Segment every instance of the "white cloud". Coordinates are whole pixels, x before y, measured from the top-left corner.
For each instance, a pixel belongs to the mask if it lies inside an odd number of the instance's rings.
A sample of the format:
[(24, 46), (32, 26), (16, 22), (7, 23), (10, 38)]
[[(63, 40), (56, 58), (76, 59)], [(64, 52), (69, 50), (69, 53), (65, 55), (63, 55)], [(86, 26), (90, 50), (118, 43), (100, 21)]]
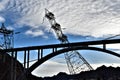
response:
[(0, 3), (0, 11), (5, 9), (5, 7), (7, 4), (9, 0), (1, 0)]
[(5, 22), (5, 20), (1, 15), (0, 18), (0, 22)]
[(39, 36), (40, 36), (44, 35), (43, 31), (39, 30), (28, 30), (28, 32), (27, 30), (25, 34), (28, 35), (30, 35), (34, 37)]
[[(47, 8), (54, 13), (56, 18), (57, 22), (61, 24), (61, 26), (67, 28), (63, 31), (66, 33), (78, 35), (90, 35), (96, 37), (100, 37), (105, 35), (114, 34), (112, 35), (119, 34), (120, 34), (120, 26), (119, 28), (120, 22), (120, 1), (118, 0), (68, 0), (39, 0), (41, 1), (35, 0), (10, 0), (8, 5), (6, 5), (8, 10), (12, 12), (17, 12), (18, 15), (18, 12), (21, 16), (16, 22), (16, 24), (18, 24), (22, 26), (25, 24), (26, 25), (28, 25), (33, 28), (36, 26), (40, 28), (41, 30), (41, 23), (44, 16), (44, 8)], [(46, 19), (44, 24), (47, 25), (43, 28), (48, 28), (48, 24), (47, 26), (48, 20), (47, 22)], [(31, 33), (35, 33), (35, 34), (37, 33), (33, 32)]]
[(34, 75), (42, 77), (47, 76), (51, 76), (56, 75), (60, 72), (64, 72), (68, 73), (68, 70), (66, 64), (57, 62), (55, 61), (50, 60), (48, 61), (47, 61), (39, 67), (32, 72), (33, 75), (34, 73)]
[(109, 44), (108, 43), (107, 48), (114, 49), (119, 49), (120, 51), (120, 43), (116, 44)]
[(11, 26), (7, 26), (7, 29), (12, 30), (13, 30), (15, 29)]
[[(69, 74), (69, 72), (66, 64), (64, 63), (60, 63), (52, 60), (48, 60), (50, 61), (47, 61), (36, 69), (32, 72), (32, 74), (40, 77), (52, 76), (56, 75), (60, 72), (64, 72), (68, 74)], [(104, 65), (108, 67), (111, 66), (116, 67), (120, 67), (120, 64), (118, 63), (104, 63), (103, 61), (103, 63), (89, 64), (94, 68), (92, 69), (96, 69), (101, 66)]]

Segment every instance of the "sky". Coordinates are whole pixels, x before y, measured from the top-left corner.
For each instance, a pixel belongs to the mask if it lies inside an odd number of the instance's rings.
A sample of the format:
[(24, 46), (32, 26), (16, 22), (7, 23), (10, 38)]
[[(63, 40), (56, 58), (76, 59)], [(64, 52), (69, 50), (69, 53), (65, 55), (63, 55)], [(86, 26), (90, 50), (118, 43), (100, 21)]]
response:
[[(56, 18), (56, 21), (60, 24), (63, 29), (64, 34), (67, 35), (70, 42), (78, 42), (85, 41), (100, 40), (105, 39), (105, 38), (120, 34), (120, 0), (0, 0), (0, 22), (2, 23), (4, 22), (6, 27), (15, 31), (13, 32), (21, 32), (18, 34), (14, 34), (14, 47), (20, 47), (35, 46), (42, 45), (55, 44), (59, 44), (60, 42), (58, 41), (56, 36), (50, 25), (47, 19), (44, 19), (44, 23), (43, 20), (45, 13), (45, 8), (54, 13)], [(80, 51), (81, 55), (83, 55), (88, 62), (90, 62), (91, 66), (95, 68), (99, 66), (104, 64), (108, 66), (119, 66), (120, 64), (120, 59), (110, 55), (99, 52), (91, 51)], [(63, 71), (68, 72), (65, 62), (64, 57), (60, 55), (46, 62), (42, 65), (36, 70), (32, 73), (38, 76), (51, 76), (56, 74), (60, 71)], [(107, 48), (111, 49), (117, 52), (120, 52), (119, 50), (120, 44), (116, 44), (112, 45), (107, 45)], [(120, 38), (119, 36), (115, 38)], [(102, 46), (98, 46), (96, 47), (100, 47)], [(58, 67), (57, 68), (57, 69), (54, 68)]]

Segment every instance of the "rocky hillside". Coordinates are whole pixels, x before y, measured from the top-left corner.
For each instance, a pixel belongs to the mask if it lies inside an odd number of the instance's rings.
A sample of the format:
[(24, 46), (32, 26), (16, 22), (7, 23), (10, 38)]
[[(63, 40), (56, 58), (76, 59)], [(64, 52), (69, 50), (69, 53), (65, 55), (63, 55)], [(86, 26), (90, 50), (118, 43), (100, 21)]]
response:
[[(14, 59), (15, 58), (10, 57), (10, 55), (6, 54), (0, 53), (0, 80), (10, 80), (14, 79), (12, 78), (16, 76), (16, 80), (18, 80), (20, 79), (18, 78), (23, 78), (21, 79), (20, 80), (120, 80), (120, 67), (114, 68), (115, 67), (110, 67), (102, 66), (98, 68), (95, 70), (83, 72), (80, 73), (75, 75), (69, 75), (65, 73), (63, 73), (61, 72), (56, 75), (55, 75), (51, 77), (46, 77), (42, 78), (34, 76), (31, 74), (27, 75), (27, 77), (24, 73), (23, 75), (25, 69), (23, 68), (22, 64)], [(14, 67), (12, 69), (12, 66), (16, 66)], [(13, 77), (12, 74), (14, 75)], [(21, 76), (22, 74), (22, 77)]]
[(82, 72), (81, 73), (74, 75), (69, 75), (65, 73), (59, 73), (59, 74), (52, 77), (45, 77), (44, 80), (120, 80), (120, 69), (118, 66), (117, 68), (111, 67), (102, 66), (96, 69), (97, 70)]
[[(8, 54), (4, 53), (0, 53), (0, 80), (14, 80), (12, 79), (16, 77), (16, 80), (20, 80), (18, 79), (23, 80), (39, 80), (41, 79), (37, 77), (30, 74), (31, 75), (27, 76), (24, 74), (25, 69), (24, 69), (22, 64), (18, 61), (15, 60), (15, 58), (13, 58)], [(15, 67), (12, 67), (13, 66)]]

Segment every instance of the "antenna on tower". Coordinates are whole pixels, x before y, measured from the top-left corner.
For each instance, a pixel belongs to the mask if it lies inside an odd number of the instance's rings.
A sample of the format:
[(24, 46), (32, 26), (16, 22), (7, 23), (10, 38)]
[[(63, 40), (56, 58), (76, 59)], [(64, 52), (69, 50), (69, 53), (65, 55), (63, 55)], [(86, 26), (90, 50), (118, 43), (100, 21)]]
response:
[[(84, 57), (82, 57), (82, 55), (77, 51), (72, 51), (68, 52), (64, 54), (65, 56), (65, 57), (67, 64), (70, 74), (74, 74), (78, 73), (82, 71), (93, 70), (93, 69), (89, 63), (88, 63)], [(45, 9), (45, 16), (48, 20), (51, 25), (51, 27), (54, 31), (55, 32), (57, 37), (58, 37), (58, 39), (62, 44), (69, 43), (67, 36), (64, 34), (63, 33), (61, 27), (61, 25), (60, 24), (56, 22), (54, 14), (47, 9)]]

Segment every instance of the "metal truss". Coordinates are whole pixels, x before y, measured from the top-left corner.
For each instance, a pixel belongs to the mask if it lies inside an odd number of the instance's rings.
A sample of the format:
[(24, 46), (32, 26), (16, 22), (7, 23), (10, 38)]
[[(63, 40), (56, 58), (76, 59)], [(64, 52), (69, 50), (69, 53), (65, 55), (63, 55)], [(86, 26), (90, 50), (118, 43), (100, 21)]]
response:
[(8, 49), (13, 48), (13, 30), (10, 30), (6, 29), (5, 25), (4, 27), (4, 23), (2, 23), (2, 25), (0, 29), (1, 42), (0, 47), (3, 49)]
[[(80, 71), (84, 71), (93, 70), (93, 69), (90, 65), (85, 59), (83, 56), (82, 58), (82, 56), (79, 52), (75, 50), (76, 51), (72, 51), (64, 53), (66, 61), (70, 74), (76, 74), (82, 72)], [(61, 25), (56, 22), (54, 14), (46, 9), (45, 10), (45, 17), (49, 20), (51, 27), (54, 31), (55, 32), (58, 39), (62, 44), (69, 43), (69, 42), (66, 35), (64, 34), (63, 33), (61, 27)]]

